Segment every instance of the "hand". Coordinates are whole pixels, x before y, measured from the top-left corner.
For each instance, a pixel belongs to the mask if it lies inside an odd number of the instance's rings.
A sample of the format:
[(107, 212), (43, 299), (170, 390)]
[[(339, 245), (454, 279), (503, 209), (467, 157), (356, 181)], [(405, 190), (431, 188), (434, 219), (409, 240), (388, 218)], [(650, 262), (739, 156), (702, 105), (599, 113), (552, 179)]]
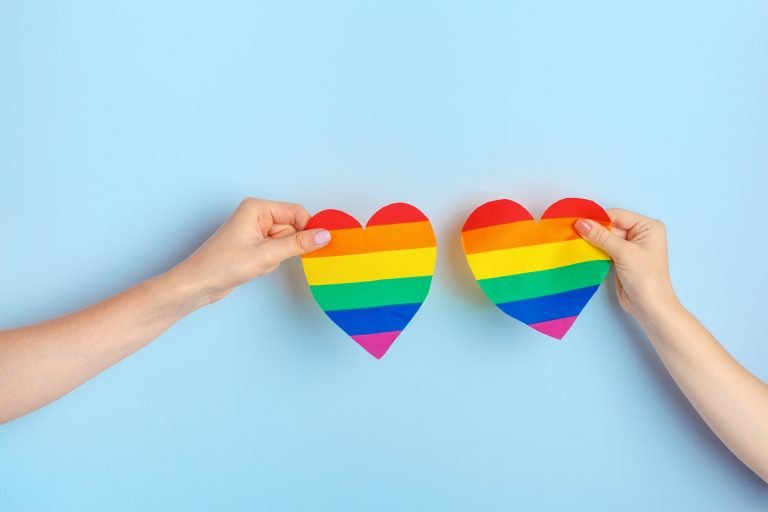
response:
[(671, 282), (668, 266), (666, 231), (663, 223), (626, 210), (612, 209), (607, 211), (613, 222), (610, 230), (589, 219), (581, 219), (575, 223), (575, 229), (584, 239), (604, 251), (613, 259), (615, 266), (617, 295), (624, 310), (636, 317), (644, 317), (661, 308), (676, 304), (677, 300)]
[(330, 234), (326, 229), (303, 230), (311, 215), (300, 205), (248, 198), (243, 201), (232, 215), (202, 246), (168, 273), (178, 285), (190, 294), (190, 307), (195, 308), (222, 299), (235, 287), (257, 277), (273, 271), (285, 260), (320, 248), (330, 242)]
[(768, 386), (738, 363), (690, 312), (681, 305), (674, 292), (669, 275), (665, 227), (661, 222), (623, 210), (607, 210), (613, 225), (608, 229), (591, 220), (581, 219), (573, 225), (582, 237), (611, 256), (615, 263), (618, 296), (622, 307), (637, 318), (674, 380), (697, 411), (713, 431), (734, 454), (768, 483), (768, 394)]
[(231, 217), (199, 248), (185, 260), (169, 271), (83, 310), (41, 324), (10, 330), (0, 330), (0, 424), (37, 408), (55, 399), (149, 343), (184, 316), (202, 306), (223, 298), (236, 286), (273, 270), (285, 259), (311, 251), (327, 244), (331, 234), (323, 229), (303, 230), (311, 215), (300, 205), (249, 199), (243, 201)]

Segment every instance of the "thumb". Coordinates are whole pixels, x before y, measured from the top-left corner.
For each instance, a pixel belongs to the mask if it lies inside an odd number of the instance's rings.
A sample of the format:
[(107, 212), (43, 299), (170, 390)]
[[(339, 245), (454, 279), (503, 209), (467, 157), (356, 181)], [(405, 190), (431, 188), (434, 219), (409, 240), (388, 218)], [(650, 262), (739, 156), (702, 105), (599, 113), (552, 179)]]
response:
[(330, 242), (331, 236), (330, 231), (323, 229), (311, 229), (298, 232), (290, 236), (269, 240), (269, 248), (273, 261), (277, 262), (281, 262), (291, 257), (302, 255), (320, 248), (326, 245)]
[(590, 219), (579, 219), (574, 225), (575, 230), (579, 233), (579, 235), (591, 244), (607, 253), (614, 260), (618, 258), (623, 251), (628, 242), (610, 231), (602, 225)]

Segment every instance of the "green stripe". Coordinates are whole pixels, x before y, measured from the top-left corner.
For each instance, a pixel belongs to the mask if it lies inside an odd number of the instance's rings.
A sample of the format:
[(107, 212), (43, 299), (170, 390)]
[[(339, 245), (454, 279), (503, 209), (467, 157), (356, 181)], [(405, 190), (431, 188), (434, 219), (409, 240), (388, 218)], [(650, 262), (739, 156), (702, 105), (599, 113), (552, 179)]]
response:
[(310, 286), (311, 292), (322, 309), (327, 311), (364, 308), (388, 305), (421, 303), (427, 295), (431, 281), (432, 275), (415, 277), (381, 280), (365, 282)]
[(539, 297), (568, 291), (600, 284), (609, 270), (610, 260), (594, 260), (552, 269), (487, 279), (478, 281), (481, 288), (491, 301), (496, 304)]

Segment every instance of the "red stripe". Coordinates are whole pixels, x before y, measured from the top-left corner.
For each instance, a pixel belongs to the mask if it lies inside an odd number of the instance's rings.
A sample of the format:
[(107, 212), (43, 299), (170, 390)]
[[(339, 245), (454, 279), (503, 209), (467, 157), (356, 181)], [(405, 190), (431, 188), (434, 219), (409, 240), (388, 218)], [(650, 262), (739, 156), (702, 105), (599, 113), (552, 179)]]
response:
[(502, 199), (488, 202), (480, 206), (469, 216), (462, 229), (464, 231), (501, 224), (504, 224), (533, 219), (530, 213), (524, 207), (517, 203), (508, 199)]
[(419, 222), (428, 220), (425, 214), (415, 207), (406, 203), (394, 203), (383, 207), (376, 212), (368, 221), (367, 226), (394, 224), (413, 222)]
[(553, 203), (544, 213), (541, 218), (543, 219), (552, 218), (564, 218), (568, 217), (587, 218), (610, 225), (611, 219), (602, 207), (590, 200), (578, 198), (566, 198)]
[(357, 228), (361, 227), (360, 223), (353, 217), (346, 213), (339, 210), (331, 209), (326, 209), (314, 215), (308, 222), (304, 229), (323, 228), (329, 230), (333, 230), (353, 228)]

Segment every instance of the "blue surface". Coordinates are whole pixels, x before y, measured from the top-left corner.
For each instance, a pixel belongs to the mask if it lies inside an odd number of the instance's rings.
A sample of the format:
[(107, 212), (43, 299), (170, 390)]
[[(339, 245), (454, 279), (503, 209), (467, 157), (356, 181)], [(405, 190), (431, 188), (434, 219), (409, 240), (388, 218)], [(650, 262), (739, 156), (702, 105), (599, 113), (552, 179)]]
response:
[(539, 214), (557, 198), (579, 196), (661, 217), (669, 226), (673, 278), (684, 301), (749, 369), (768, 379), (768, 346), (765, 329), (765, 193), (768, 188), (768, 4), (759, 1), (703, 2), (381, 2), (33, 2), (0, 0), (0, 326), (34, 322), (84, 306), (167, 268), (201, 243), (246, 194), (297, 201), (311, 209), (342, 208), (364, 221), (380, 206), (397, 200), (414, 203), (434, 221), (439, 241), (437, 271), (427, 302), (381, 362), (364, 352), (316, 307), (296, 261), (184, 320), (158, 341), (50, 406), (0, 428), (0, 510), (628, 510), (757, 511), (768, 507), (768, 489), (719, 443), (680, 394), (634, 324), (617, 306), (610, 276), (562, 342), (553, 341), (501, 313), (481, 293), (460, 253), (459, 229), (472, 208), (505, 195)]

